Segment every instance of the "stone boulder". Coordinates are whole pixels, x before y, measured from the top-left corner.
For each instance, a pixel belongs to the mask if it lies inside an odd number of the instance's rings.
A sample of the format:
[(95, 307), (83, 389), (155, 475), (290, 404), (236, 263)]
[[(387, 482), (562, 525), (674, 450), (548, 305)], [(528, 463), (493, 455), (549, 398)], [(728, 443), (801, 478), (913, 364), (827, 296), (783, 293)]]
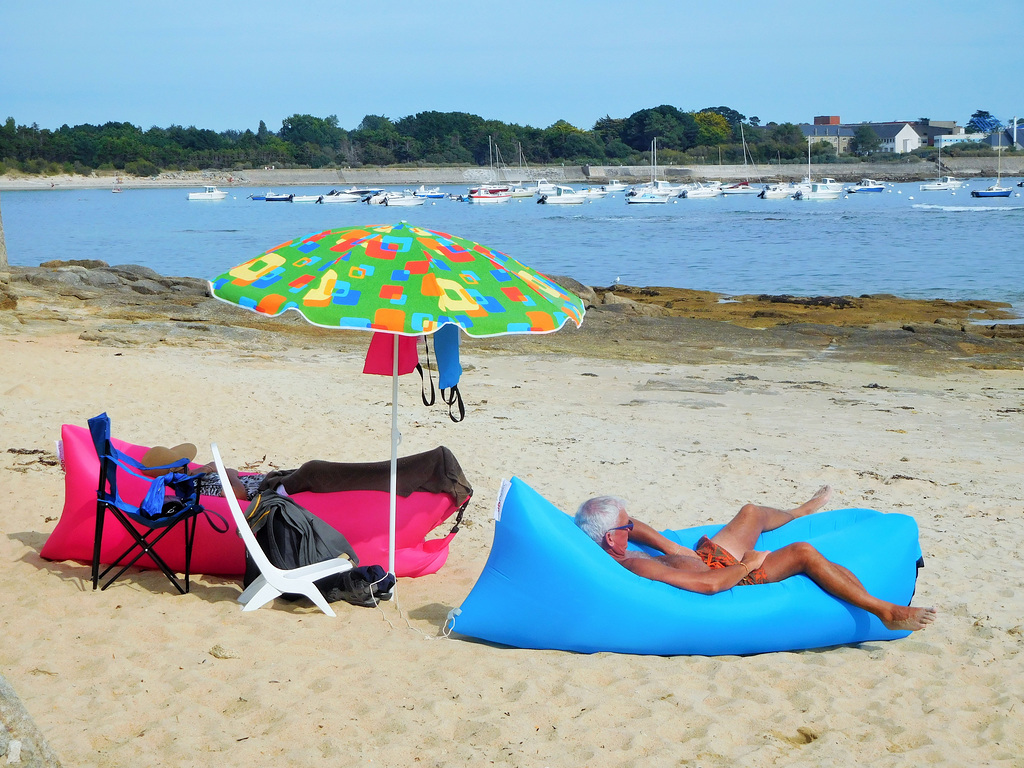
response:
[(595, 306), (599, 303), (597, 295), (593, 288), (589, 287), (570, 277), (564, 276), (549, 276), (550, 280), (565, 289), (571, 292), (580, 298), (583, 302), (586, 309)]

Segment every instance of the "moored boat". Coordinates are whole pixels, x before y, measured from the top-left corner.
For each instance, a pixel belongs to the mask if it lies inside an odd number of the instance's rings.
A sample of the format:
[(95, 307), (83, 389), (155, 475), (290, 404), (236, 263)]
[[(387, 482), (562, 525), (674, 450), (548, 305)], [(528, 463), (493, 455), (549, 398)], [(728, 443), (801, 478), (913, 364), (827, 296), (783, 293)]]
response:
[[(202, 192), (192, 192), (188, 193), (188, 200), (222, 200), (226, 198), (228, 193), (219, 189), (214, 186), (206, 186)], [(119, 188), (114, 191), (120, 191)]]
[(443, 199), (446, 194), (442, 192), (439, 187), (426, 188), (425, 185), (421, 185), (418, 189), (413, 191), (412, 194), (418, 197), (434, 199)]
[(512, 198), (509, 186), (499, 185), (482, 185), (479, 187), (469, 190), (468, 201), (472, 203), (481, 204), (488, 204), (509, 202)]
[(737, 195), (756, 195), (761, 191), (760, 187), (753, 185), (746, 181), (744, 181), (724, 186), (720, 190), (722, 195), (728, 196)]
[(885, 186), (882, 182), (863, 177), (858, 183), (845, 189), (845, 191), (849, 193), (866, 192), (882, 192)]
[(554, 192), (542, 194), (537, 201), (539, 204), (556, 204), (575, 205), (584, 203), (588, 200), (585, 195), (568, 186), (556, 185)]
[(517, 198), (522, 199), (533, 197), (535, 193), (532, 189), (524, 187), (520, 184), (512, 184), (509, 190), (510, 196), (515, 199)]
[(783, 199), (793, 197), (797, 190), (794, 185), (787, 183), (772, 183), (764, 186), (757, 196), (761, 199)]
[(650, 189), (633, 189), (625, 198), (627, 204), (667, 204), (669, 197), (668, 193), (662, 194)]
[(718, 182), (706, 184), (698, 182), (685, 187), (679, 192), (678, 197), (685, 199), (709, 199), (721, 196), (721, 186)]
[(801, 189), (794, 193), (793, 198), (799, 200), (829, 200), (838, 199), (843, 191), (841, 185), (832, 178), (824, 177), (818, 182), (810, 182), (810, 189)]
[(943, 176), (937, 179), (929, 180), (919, 185), (920, 191), (955, 191), (963, 186), (964, 181), (950, 176)]
[(983, 190), (971, 190), (971, 196), (975, 198), (986, 198), (1009, 197), (1011, 193), (1011, 188), (1002, 186), (1001, 181), (1001, 164), (1002, 148), (1000, 144), (996, 179), (994, 184)]
[(994, 184), (986, 189), (977, 189), (971, 190), (971, 196), (975, 198), (1008, 197), (1012, 194), (1012, 189), (1008, 187), (1003, 187), (998, 181)]
[(416, 196), (412, 192), (407, 190), (405, 193), (394, 191), (383, 191), (378, 194), (367, 197), (365, 202), (372, 205), (397, 206), (421, 206), (425, 204), (426, 198)]
[(359, 202), (364, 199), (364, 196), (348, 192), (344, 192), (333, 189), (321, 197), (317, 202), (322, 203), (350, 203)]

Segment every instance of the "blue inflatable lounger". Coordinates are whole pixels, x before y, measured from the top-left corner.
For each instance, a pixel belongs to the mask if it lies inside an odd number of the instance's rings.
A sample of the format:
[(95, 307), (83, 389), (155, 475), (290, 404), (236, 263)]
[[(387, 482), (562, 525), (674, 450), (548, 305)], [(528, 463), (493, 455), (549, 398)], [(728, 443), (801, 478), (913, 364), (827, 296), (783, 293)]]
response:
[[(464, 603), (449, 614), (448, 631), (518, 648), (667, 655), (738, 655), (814, 648), (904, 637), (910, 632), (887, 630), (875, 616), (825, 593), (803, 574), (774, 584), (741, 586), (713, 595), (702, 595), (639, 577), (620, 565), (576, 526), (573, 520), (516, 477), (503, 484), (498, 503), (493, 547), (483, 571)], [(920, 553), (917, 524), (911, 517), (865, 509), (845, 509), (815, 513), (760, 536), (755, 548), (773, 550), (796, 541), (809, 541), (826, 557), (850, 569), (874, 596), (908, 606), (914, 593)], [(662, 533), (691, 549), (702, 535), (712, 536), (723, 526), (703, 526)]]

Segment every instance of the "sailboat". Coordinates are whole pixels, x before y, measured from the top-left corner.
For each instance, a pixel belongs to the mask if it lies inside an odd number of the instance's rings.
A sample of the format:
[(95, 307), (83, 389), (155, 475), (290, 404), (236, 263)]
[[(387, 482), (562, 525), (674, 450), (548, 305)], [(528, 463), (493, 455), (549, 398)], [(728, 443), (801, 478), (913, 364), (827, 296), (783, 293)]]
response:
[(983, 190), (971, 190), (971, 196), (977, 198), (1010, 197), (1012, 189), (1001, 185), (1001, 165), (1002, 147), (1001, 140), (1002, 136), (1000, 133), (999, 138), (998, 153), (997, 176), (995, 184)]
[(824, 177), (818, 182), (813, 182), (811, 174), (811, 137), (808, 135), (808, 170), (807, 179), (793, 195), (794, 200), (829, 200), (838, 199), (842, 192), (842, 186), (832, 178)]
[(740, 123), (744, 170), (744, 181), (729, 185), (721, 188), (721, 194), (726, 195), (748, 194), (757, 195), (761, 191), (759, 187), (751, 186), (749, 176), (747, 169), (747, 159), (748, 155), (742, 123)]
[(494, 149), (490, 135), (489, 138), (489, 164), (492, 180), (491, 184), (482, 184), (478, 187), (469, 189), (468, 199), (469, 203), (502, 203), (511, 201), (509, 184), (501, 184), (496, 181), (496, 175), (493, 162), (493, 153)]
[[(937, 179), (927, 181), (921, 184), (919, 188), (922, 191), (954, 191), (963, 186), (964, 181), (947, 175), (948, 176), (941, 176)], [(941, 160), (941, 143), (937, 148), (938, 152), (936, 161), (937, 169), (941, 174), (942, 167)]]
[(512, 198), (530, 198), (540, 190), (524, 187), (525, 172), (524, 174), (524, 157), (521, 143), (518, 144), (519, 166), (519, 180), (511, 182), (510, 189), (510, 194)]
[(635, 187), (626, 194), (626, 204), (664, 204), (668, 202), (668, 198), (675, 190), (668, 182), (657, 179), (657, 136), (652, 140), (651, 149), (651, 179), (649, 183), (641, 186)]

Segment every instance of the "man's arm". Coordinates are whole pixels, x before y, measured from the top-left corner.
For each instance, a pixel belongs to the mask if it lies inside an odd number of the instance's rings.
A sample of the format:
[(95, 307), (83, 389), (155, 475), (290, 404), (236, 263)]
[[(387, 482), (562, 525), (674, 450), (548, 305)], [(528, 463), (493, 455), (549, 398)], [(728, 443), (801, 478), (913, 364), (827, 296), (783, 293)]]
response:
[(639, 558), (632, 558), (621, 562), (625, 567), (640, 576), (651, 580), (663, 582), (684, 590), (709, 595), (730, 589), (738, 584), (749, 572), (750, 566), (744, 563), (723, 568), (694, 571), (675, 568), (653, 559)]
[(667, 555), (684, 554), (692, 555), (693, 552), (670, 540), (647, 524), (633, 517), (629, 517), (635, 527), (629, 533), (629, 540), (658, 550)]

